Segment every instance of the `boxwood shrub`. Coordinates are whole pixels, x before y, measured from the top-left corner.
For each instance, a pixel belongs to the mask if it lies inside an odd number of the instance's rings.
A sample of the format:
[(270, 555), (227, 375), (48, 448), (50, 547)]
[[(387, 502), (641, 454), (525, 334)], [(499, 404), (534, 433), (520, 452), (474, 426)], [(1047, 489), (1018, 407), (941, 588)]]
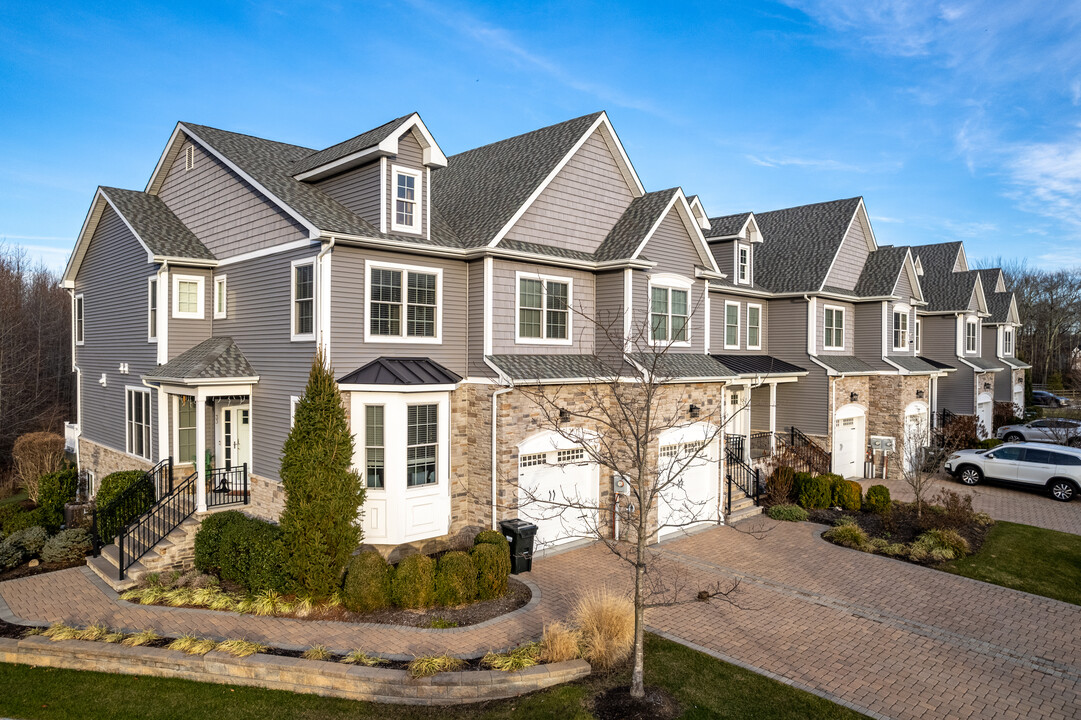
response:
[(281, 529), (272, 523), (249, 517), (238, 511), (226, 511), (205, 517), (195, 538), (195, 565), (200, 571), (217, 574), (224, 580), (236, 583), (252, 594), (267, 590), (284, 591), (286, 584), (284, 569), (284, 549)]
[(435, 600), (437, 604), (448, 606), (454, 606), (466, 604), (475, 600), (477, 592), (477, 570), (471, 557), (467, 553), (459, 551), (453, 551), (445, 554), (438, 560), (435, 582)]
[(239, 511), (232, 510), (212, 514), (204, 517), (195, 538), (194, 545), (194, 563), (197, 569), (205, 573), (220, 574), (219, 556), (222, 532), (231, 524), (240, 521), (245, 516)]
[(348, 566), (342, 593), (343, 603), (347, 609), (356, 612), (372, 612), (388, 607), (391, 603), (391, 587), (393, 575), (393, 569), (377, 551), (366, 551), (353, 556)]
[(427, 555), (413, 554), (400, 561), (394, 573), (392, 583), (392, 595), (395, 605), (405, 608), (420, 609), (429, 607), (434, 603), (435, 589), (435, 561)]
[(509, 554), (509, 544), (502, 532), (495, 530), (485, 530), (478, 533), (474, 539), (474, 545), (485, 544), (491, 544), (506, 548)]
[(785, 504), (771, 506), (767, 512), (768, 516), (774, 520), (796, 522), (806, 521), (808, 518), (808, 513), (802, 508), (797, 505)]
[(57, 532), (64, 521), (64, 506), (73, 500), (76, 494), (78, 478), (78, 470), (72, 465), (55, 472), (45, 475), (39, 480), (38, 499), (38, 504), (42, 512), (42, 525), (48, 530), (53, 533)]
[(832, 490), (830, 481), (826, 475), (807, 479), (801, 483), (797, 501), (801, 507), (809, 509), (820, 509), (829, 507), (832, 499)]
[(832, 504), (844, 510), (853, 511), (859, 511), (862, 505), (862, 487), (858, 482), (846, 480), (842, 479), (832, 482)]
[(883, 485), (872, 485), (867, 491), (864, 500), (864, 510), (880, 515), (884, 515), (890, 512), (892, 507), (889, 489)]
[(506, 593), (508, 577), (511, 569), (509, 547), (486, 543), (482, 543), (474, 546), (471, 552), (471, 556), (477, 571), (477, 597), (481, 600), (487, 600), (500, 597)]

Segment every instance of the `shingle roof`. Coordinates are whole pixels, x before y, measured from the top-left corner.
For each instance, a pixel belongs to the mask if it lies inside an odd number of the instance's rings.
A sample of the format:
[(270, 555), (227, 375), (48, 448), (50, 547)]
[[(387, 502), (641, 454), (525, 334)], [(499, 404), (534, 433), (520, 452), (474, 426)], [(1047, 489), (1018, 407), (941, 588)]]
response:
[(963, 311), (968, 309), (976, 283), (980, 282), (979, 271), (970, 271), (949, 273), (944, 275), (940, 273), (928, 273), (927, 263), (923, 263), (925, 280), (922, 285), (927, 303), (926, 311), (933, 312)]
[(736, 375), (719, 361), (706, 354), (669, 352), (656, 354), (639, 352), (629, 354), (633, 361), (648, 370), (655, 369), (660, 376), (671, 379), (688, 378), (730, 378)]
[(463, 380), (460, 376), (431, 359), (422, 357), (408, 357), (402, 358), (380, 357), (337, 380), (342, 384), (381, 385), (446, 385), (455, 384)]
[(877, 369), (860, 359), (853, 356), (818, 355), (816, 359), (820, 362), (838, 373), (851, 374), (855, 374), (878, 373)]
[(241, 378), (254, 378), (257, 374), (231, 337), (217, 336), (204, 341), (181, 354), (164, 365), (160, 366), (143, 376), (148, 379), (169, 380), (187, 380)]
[(986, 298), (989, 312), (991, 316), (986, 322), (993, 324), (1009, 322), (1009, 312), (1013, 293), (1009, 292), (986, 292)]
[(923, 374), (939, 372), (941, 369), (922, 358), (911, 356), (889, 356), (889, 360), (895, 364), (900, 366), (910, 373), (915, 374)]
[(447, 168), (432, 171), (431, 177), (432, 200), (450, 227), (460, 239), (463, 247), (485, 246), (522, 206), (531, 194), (554, 169), (602, 113), (593, 113), (449, 157)]
[(1003, 367), (995, 362), (984, 359), (980, 357), (970, 357), (966, 356), (964, 360), (973, 365), (981, 371), (999, 371), (1003, 369)]
[(606, 363), (595, 355), (581, 354), (536, 355), (495, 355), (486, 357), (512, 380), (523, 381), (546, 381), (591, 378), (610, 378), (618, 375), (619, 369)]
[(1005, 280), (1003, 272), (1001, 268), (980, 268), (979, 270), (985, 290), (988, 294), (995, 292), (995, 288), (1000, 277)]
[(377, 145), (388, 137), (392, 132), (414, 114), (412, 113), (390, 121), (376, 128), (367, 131), (347, 140), (311, 154), (295, 162), (292, 169), (292, 174), (300, 174), (347, 156), (367, 149)]
[(720, 362), (730, 370), (739, 375), (753, 375), (757, 376), (786, 375), (806, 373), (806, 369), (783, 361), (768, 355), (713, 354), (713, 358)]
[(707, 238), (714, 237), (729, 237), (737, 235), (744, 225), (751, 214), (750, 212), (744, 212), (731, 215), (709, 218), (710, 228), (704, 233)]
[(924, 361), (933, 367), (938, 370), (943, 370), (948, 372), (952, 371), (956, 371), (957, 368), (951, 365), (937, 361), (931, 358), (921, 356), (920, 359)]
[(142, 192), (109, 187), (100, 188), (119, 212), (128, 222), (154, 255), (205, 260), (214, 260), (214, 256), (165, 204), (159, 197)]
[(757, 282), (775, 292), (804, 292), (817, 291), (822, 285), (861, 199), (852, 198), (754, 214), (765, 241), (756, 251), (755, 273)]
[(1031, 365), (1019, 360), (1015, 357), (1004, 357), (1000, 360), (1005, 364), (1015, 369), (1027, 369), (1032, 367)]
[(878, 297), (891, 295), (895, 286), (899, 275), (903, 268), (905, 258), (908, 251), (906, 247), (898, 247), (886, 246), (871, 252), (868, 257), (854, 291), (857, 296), (864, 297)]
[(504, 239), (499, 243), (500, 248), (569, 259), (591, 261), (595, 258), (593, 253), (552, 245), (547, 245), (517, 240)]
[(665, 190), (650, 192), (633, 200), (594, 253), (596, 261), (604, 261), (630, 258), (651, 229), (659, 219), (678, 189), (671, 188)]

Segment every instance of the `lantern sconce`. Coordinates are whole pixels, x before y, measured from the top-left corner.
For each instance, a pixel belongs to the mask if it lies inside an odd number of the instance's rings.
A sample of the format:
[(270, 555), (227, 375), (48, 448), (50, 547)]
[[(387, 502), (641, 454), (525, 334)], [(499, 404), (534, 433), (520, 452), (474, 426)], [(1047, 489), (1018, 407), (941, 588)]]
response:
[(858, 401), (859, 396), (857, 392), (851, 392), (850, 395), (850, 401), (854, 403)]
[(699, 406), (695, 404), (691, 404), (689, 407), (689, 417), (694, 418), (698, 418), (700, 415), (700, 410), (701, 410)]
[(921, 389), (920, 389), (916, 391), (916, 398), (919, 399), (923, 399), (925, 395), (925, 391)]
[(560, 408), (559, 413), (558, 419), (560, 424), (564, 424), (570, 421), (570, 414), (568, 410)]

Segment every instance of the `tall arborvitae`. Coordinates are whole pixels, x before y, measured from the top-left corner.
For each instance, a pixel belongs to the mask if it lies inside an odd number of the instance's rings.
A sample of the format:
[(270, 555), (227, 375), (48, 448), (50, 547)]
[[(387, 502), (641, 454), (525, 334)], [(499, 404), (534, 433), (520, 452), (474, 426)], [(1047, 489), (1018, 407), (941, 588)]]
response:
[(328, 598), (338, 587), (346, 564), (362, 538), (358, 511), (366, 496), (360, 475), (352, 469), (354, 444), (339, 390), (320, 350), (314, 360), (305, 392), (296, 406), (293, 426), (284, 445), (280, 473), (286, 495), (285, 508), (281, 516), (286, 559), (286, 570), (296, 593), (318, 599)]

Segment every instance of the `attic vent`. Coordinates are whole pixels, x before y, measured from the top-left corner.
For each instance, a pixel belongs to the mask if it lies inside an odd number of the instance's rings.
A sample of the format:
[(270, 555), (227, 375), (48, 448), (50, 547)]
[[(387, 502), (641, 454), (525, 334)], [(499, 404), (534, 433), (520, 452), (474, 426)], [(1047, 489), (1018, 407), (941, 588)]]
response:
[(185, 162), (186, 170), (190, 170), (194, 168), (195, 160), (195, 150), (193, 145), (188, 145), (185, 151)]

